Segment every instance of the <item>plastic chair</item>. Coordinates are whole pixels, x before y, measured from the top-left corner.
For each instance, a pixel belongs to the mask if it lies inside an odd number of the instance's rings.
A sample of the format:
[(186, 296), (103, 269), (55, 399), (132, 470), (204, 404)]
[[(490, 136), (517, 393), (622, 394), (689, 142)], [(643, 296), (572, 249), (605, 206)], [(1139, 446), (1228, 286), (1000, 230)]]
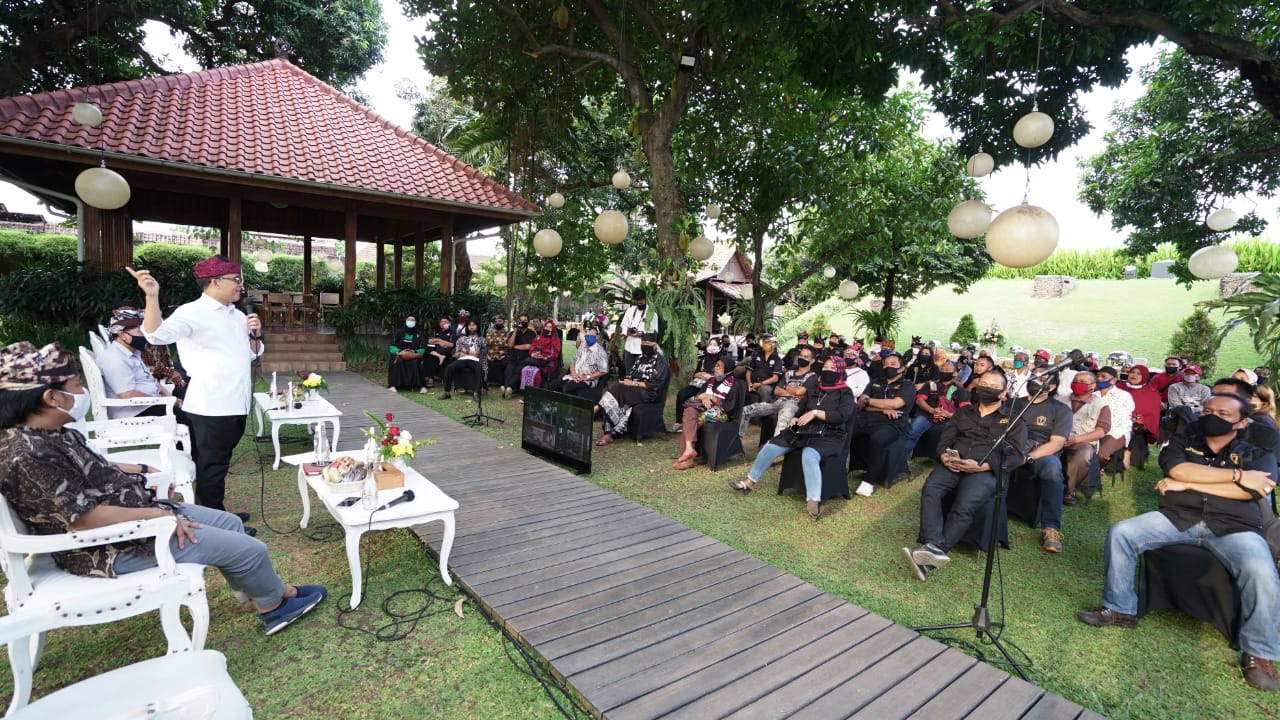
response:
[(736, 409), (725, 422), (705, 423), (699, 428), (697, 443), (698, 454), (705, 459), (710, 470), (717, 471), (728, 459), (746, 453), (739, 434), (742, 412), (746, 395), (746, 382), (736, 381), (731, 391), (736, 399)]
[[(100, 370), (93, 355), (85, 347), (79, 347), (82, 368), (90, 398), (90, 408), (95, 421), (106, 423), (125, 423), (137, 418), (110, 418), (110, 407), (151, 407), (157, 405), (164, 405), (166, 409), (166, 417), (175, 418), (175, 425), (172, 431), (185, 454), (190, 457), (191, 443), (189, 430), (185, 425), (177, 424), (174, 412), (176, 398), (169, 396), (118, 398), (107, 398), (105, 384)], [(103, 424), (98, 432), (103, 436), (109, 434), (111, 425)]]
[[(848, 461), (849, 443), (842, 443), (842, 452), (824, 459), (820, 464), (822, 475), (822, 487), (820, 501), (825, 501), (834, 497), (842, 497), (847, 500), (851, 498), (849, 487), (849, 476), (846, 467)], [(797, 450), (786, 454), (779, 480), (778, 495), (789, 489), (796, 489), (802, 493), (806, 491), (803, 472), (802, 453)], [(846, 436), (851, 432), (858, 414), (852, 413), (845, 426)]]
[(656, 432), (667, 432), (663, 419), (663, 415), (668, 393), (670, 381), (670, 377), (659, 390), (657, 401), (650, 403), (642, 403), (634, 406), (628, 422), (628, 430), (637, 444), (645, 435)]
[[(29, 672), (15, 672), (15, 690), (9, 709), (10, 713), (28, 703), (31, 690), (31, 674), (37, 668), (43, 649), (45, 632), (51, 629), (99, 624), (158, 610), (169, 653), (183, 653), (203, 649), (208, 630), (209, 616), (203, 573), (205, 565), (175, 562), (168, 544), (176, 526), (176, 518), (166, 517), (115, 524), (84, 531), (52, 535), (31, 535), (4, 497), (0, 495), (0, 564), (8, 579), (3, 595), (10, 618), (30, 618), (41, 630), (8, 640), (8, 651), (11, 667), (29, 667)], [(78, 576), (57, 568), (50, 553), (153, 537), (157, 567), (112, 578)], [(180, 621), (179, 606), (187, 606), (192, 619), (192, 633), (189, 637)]]

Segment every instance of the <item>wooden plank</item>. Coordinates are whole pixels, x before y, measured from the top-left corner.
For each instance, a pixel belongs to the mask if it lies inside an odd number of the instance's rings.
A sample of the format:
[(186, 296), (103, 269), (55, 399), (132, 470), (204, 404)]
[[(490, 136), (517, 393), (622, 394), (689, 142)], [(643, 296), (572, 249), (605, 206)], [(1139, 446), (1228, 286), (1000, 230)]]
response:
[(988, 720), (996, 720), (1021, 718), (1045, 693), (1042, 689), (1021, 680), (1010, 677), (1009, 681), (1003, 684), (974, 709), (973, 716)]
[(928, 702), (913, 712), (909, 717), (914, 720), (952, 720), (973, 717), (974, 710), (1003, 685), (1012, 680), (1012, 677), (985, 664), (976, 662), (972, 666), (943, 689)]
[(1037, 701), (1022, 717), (1022, 720), (1049, 720), (1057, 718), (1074, 718), (1083, 713), (1083, 709), (1077, 704), (1056, 695), (1045, 693)]
[(901, 684), (918, 689), (922, 693), (929, 693), (935, 688), (946, 686), (945, 680), (915, 672), (920, 668), (947, 650), (944, 646), (916, 635), (911, 641), (843, 683), (836, 686), (790, 717), (797, 718), (812, 718), (819, 720), (835, 717), (842, 717), (867, 705), (885, 693)]
[(918, 709), (932, 699), (946, 692), (953, 681), (975, 664), (977, 660), (960, 652), (942, 652), (917, 671), (916, 675), (930, 679), (929, 687), (921, 687), (910, 681), (902, 682), (894, 686), (861, 708), (851, 716), (851, 720), (878, 720), (889, 717), (901, 717)]
[(666, 527), (670, 533), (678, 530), (663, 518), (654, 518), (624, 506), (609, 514), (581, 518), (576, 522), (569, 520), (552, 525), (529, 528), (508, 526), (508, 535), (476, 539), (464, 538), (467, 542), (457, 543), (459, 560), (479, 554), (484, 557), (472, 567), (477, 571), (506, 566), (532, 558), (592, 545), (603, 540), (618, 538), (617, 525), (623, 523), (630, 525), (637, 532)]
[(600, 532), (617, 535), (617, 524), (637, 525), (644, 522), (662, 524), (662, 519), (654, 518), (652, 512), (624, 501), (572, 511), (559, 517), (550, 517), (523, 524), (516, 519), (504, 525), (492, 527), (475, 533), (462, 533), (455, 539), (455, 553), (461, 558), (478, 552), (487, 554), (509, 546), (520, 545), (527, 548), (538, 541), (567, 543), (594, 536)]

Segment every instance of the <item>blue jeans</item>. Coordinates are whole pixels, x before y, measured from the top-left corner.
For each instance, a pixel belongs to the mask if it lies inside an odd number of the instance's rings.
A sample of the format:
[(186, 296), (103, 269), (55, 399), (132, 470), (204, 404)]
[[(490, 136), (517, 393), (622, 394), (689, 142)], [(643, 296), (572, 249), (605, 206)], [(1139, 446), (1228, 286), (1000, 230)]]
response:
[(1036, 526), (1043, 528), (1061, 529), (1064, 487), (1065, 480), (1061, 461), (1056, 454), (1037, 459), (1030, 467), (1033, 481), (1039, 484), (1039, 500), (1036, 518)]
[(910, 459), (913, 450), (918, 441), (928, 430), (934, 424), (931, 417), (923, 416), (917, 416), (912, 418), (905, 436), (905, 454), (907, 459)]
[[(811, 448), (805, 447), (802, 451), (801, 458), (806, 491), (806, 499), (820, 501), (822, 486), (822, 474), (820, 465), (821, 457), (817, 451)], [(761, 447), (751, 468), (748, 472), (748, 479), (757, 484), (777, 457), (786, 455), (793, 449), (770, 442)]]
[[(244, 533), (242, 523), (236, 515), (196, 505), (180, 504), (182, 512), (203, 527), (193, 531), (199, 543), (186, 542), (183, 549), (178, 548), (176, 537), (170, 540), (170, 548), (176, 561), (209, 565), (221, 571), (232, 591), (242, 592), (261, 607), (271, 607), (279, 602), (285, 591), (284, 585), (272, 566), (266, 544)], [(116, 557), (113, 567), (118, 576), (155, 567), (158, 563), (153, 555), (123, 552)]]
[(1264, 538), (1255, 532), (1239, 532), (1217, 537), (1201, 522), (1181, 532), (1160, 512), (1152, 511), (1114, 524), (1108, 531), (1105, 556), (1106, 580), (1102, 601), (1104, 606), (1121, 613), (1137, 614), (1138, 598), (1134, 585), (1138, 557), (1145, 551), (1176, 544), (1196, 545), (1211, 551), (1230, 573), (1241, 596), (1242, 616), (1238, 640), (1242, 652), (1266, 659), (1280, 659), (1280, 634), (1276, 631), (1280, 618), (1280, 576)]

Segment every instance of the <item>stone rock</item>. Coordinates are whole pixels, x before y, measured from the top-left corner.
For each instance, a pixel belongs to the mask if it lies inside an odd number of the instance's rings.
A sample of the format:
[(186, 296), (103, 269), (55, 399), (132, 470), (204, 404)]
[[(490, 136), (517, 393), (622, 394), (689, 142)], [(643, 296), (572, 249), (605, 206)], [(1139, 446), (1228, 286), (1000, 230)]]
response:
[(1137, 279), (1137, 268), (1133, 265), (1126, 265), (1123, 269), (1123, 280), (1132, 280)]
[(1224, 276), (1220, 280), (1219, 291), (1219, 297), (1224, 299), (1240, 293), (1249, 292), (1254, 290), (1251, 280), (1260, 274), (1256, 272), (1249, 272), (1247, 273), (1230, 273)]
[[(906, 310), (909, 306), (909, 302), (902, 300), (894, 300), (893, 304), (894, 310), (901, 312)], [(879, 311), (883, 308), (884, 304), (882, 299), (876, 299), (869, 302), (869, 308), (873, 311)]]
[(1174, 261), (1170, 260), (1162, 260), (1152, 263), (1150, 278), (1157, 278), (1170, 279), (1174, 277), (1169, 269), (1172, 265)]
[(1059, 298), (1064, 296), (1075, 288), (1075, 278), (1071, 276), (1059, 275), (1037, 275), (1034, 281), (1032, 298)]

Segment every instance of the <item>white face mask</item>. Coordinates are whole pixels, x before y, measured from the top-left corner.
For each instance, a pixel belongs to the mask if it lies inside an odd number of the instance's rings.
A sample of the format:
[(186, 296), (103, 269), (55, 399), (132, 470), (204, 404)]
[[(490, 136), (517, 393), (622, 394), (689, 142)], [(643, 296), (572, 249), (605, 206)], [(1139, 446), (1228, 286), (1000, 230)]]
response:
[(408, 320), (404, 323), (406, 327), (411, 329), (416, 327), (416, 321), (412, 320)]
[(80, 422), (84, 420), (90, 405), (90, 400), (87, 393), (76, 394), (60, 390), (58, 391), (73, 398), (73, 404), (70, 409), (58, 408), (71, 417), (76, 422)]

